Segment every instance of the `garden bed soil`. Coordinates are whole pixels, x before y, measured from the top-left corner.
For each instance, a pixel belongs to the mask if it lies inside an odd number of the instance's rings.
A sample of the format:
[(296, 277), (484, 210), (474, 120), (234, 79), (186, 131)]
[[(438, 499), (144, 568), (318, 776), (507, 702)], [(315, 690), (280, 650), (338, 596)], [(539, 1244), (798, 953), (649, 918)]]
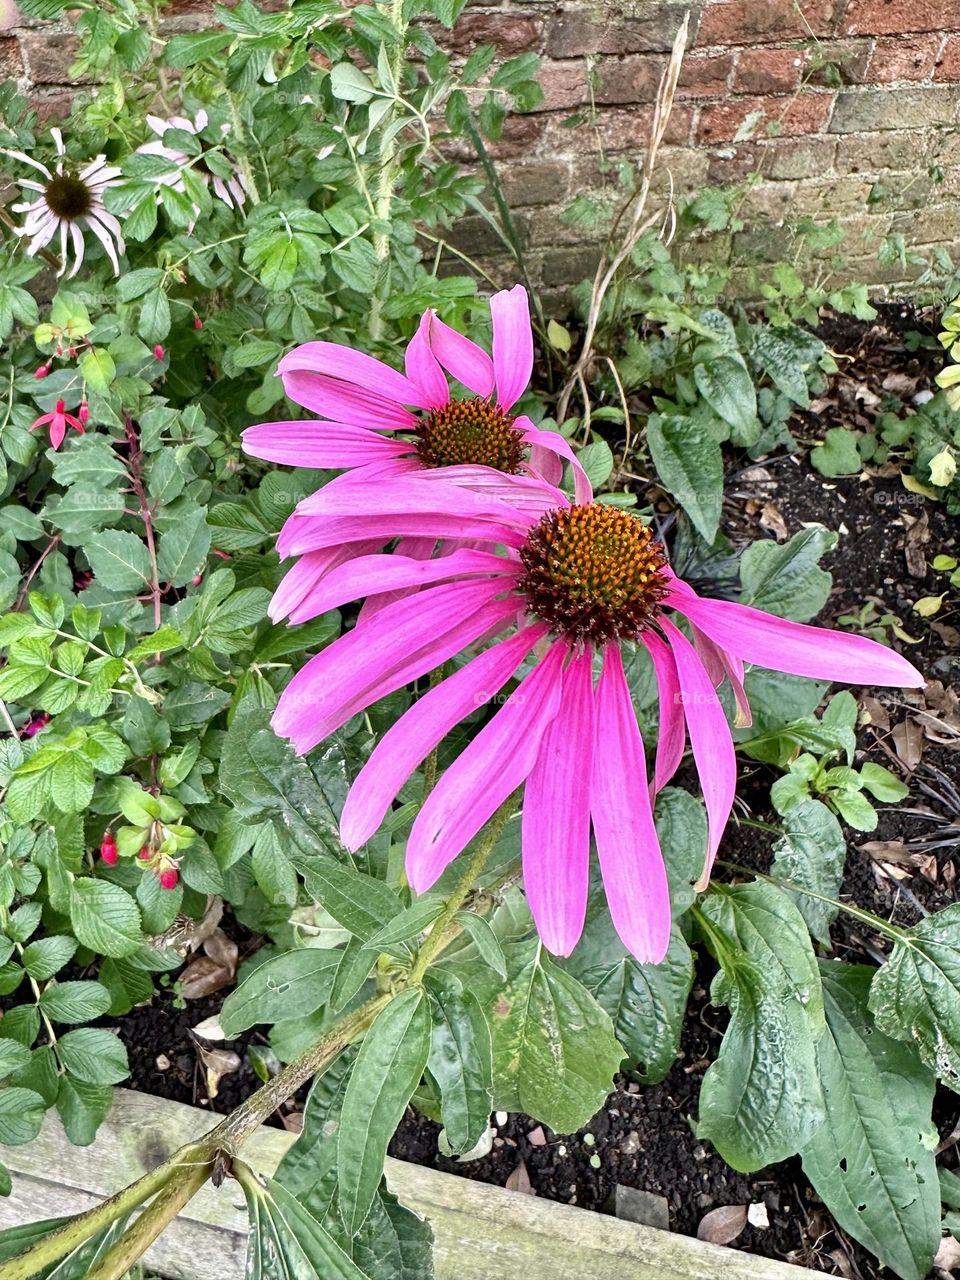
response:
[[(912, 611), (914, 600), (943, 590), (942, 577), (926, 567), (936, 553), (958, 554), (957, 525), (936, 505), (906, 490), (897, 476), (868, 475), (826, 481), (802, 455), (755, 464), (745, 457), (731, 459), (725, 526), (736, 541), (767, 535), (779, 520), (781, 538), (814, 521), (841, 532), (841, 541), (827, 562), (835, 583), (822, 619), (826, 625), (874, 600), (878, 613), (891, 612), (920, 643), (903, 647), (936, 685), (928, 695), (884, 693), (873, 708), (875, 722), (861, 737), (866, 756), (895, 769), (912, 784), (903, 811), (886, 810), (871, 837), (848, 830), (850, 849), (844, 894), (870, 911), (907, 924), (956, 899), (955, 872), (960, 822), (943, 781), (960, 776), (960, 725), (955, 694), (960, 658), (957, 601), (926, 621)], [(662, 1084), (640, 1087), (625, 1076), (589, 1126), (575, 1135), (554, 1135), (523, 1115), (498, 1116), (493, 1150), (482, 1160), (462, 1164), (437, 1153), (438, 1126), (409, 1111), (390, 1148), (392, 1156), (594, 1210), (606, 1206), (618, 1184), (663, 1198), (653, 1203), (674, 1231), (694, 1235), (707, 1211), (723, 1206), (754, 1206), (750, 1221), (732, 1247), (860, 1280), (889, 1280), (870, 1256), (834, 1226), (793, 1159), (751, 1175), (736, 1174), (695, 1133), (699, 1082), (718, 1050), (727, 1014), (709, 1005), (710, 961), (701, 956), (677, 1062)], [(243, 1064), (222, 1078), (212, 1099), (194, 1027), (220, 1008), (222, 992), (178, 1007), (169, 994), (121, 1019), (120, 1034), (128, 1048), (135, 1089), (227, 1113), (259, 1083), (244, 1050), (259, 1034), (253, 1030), (230, 1044)], [(813, 441), (828, 427), (868, 419), (877, 398), (887, 397), (891, 372), (907, 378), (906, 393), (929, 387), (940, 362), (937, 352), (905, 350), (904, 333), (933, 330), (907, 306), (893, 306), (872, 323), (830, 317), (820, 331), (842, 366), (816, 414), (799, 415), (798, 434)], [(722, 856), (759, 869), (769, 864), (769, 835), (731, 823)], [(875, 964), (882, 956), (883, 943), (843, 916), (834, 929), (836, 955)], [(758, 765), (744, 777), (739, 799), (758, 817), (765, 817), (771, 774)], [(935, 1115), (947, 1140), (956, 1120), (956, 1096), (942, 1091)], [(299, 1101), (274, 1120), (296, 1129)], [(944, 840), (932, 851), (922, 842), (933, 831)], [(880, 852), (863, 848), (880, 841)], [(957, 1159), (954, 1146), (944, 1160)]]

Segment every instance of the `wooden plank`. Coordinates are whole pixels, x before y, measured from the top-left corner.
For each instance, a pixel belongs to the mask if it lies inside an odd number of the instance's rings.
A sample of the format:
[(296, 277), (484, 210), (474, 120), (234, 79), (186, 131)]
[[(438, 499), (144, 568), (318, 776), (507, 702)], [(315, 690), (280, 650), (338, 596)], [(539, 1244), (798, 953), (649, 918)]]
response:
[[(392, 1160), (386, 1165), (389, 1185), (405, 1204), (430, 1220), (436, 1235), (436, 1280), (511, 1280), (528, 1273), (540, 1280), (798, 1280), (809, 1271), (587, 1211)], [(49, 1113), (40, 1136), (26, 1147), (0, 1148), (0, 1158), (13, 1172), (13, 1195), (0, 1202), (0, 1227), (79, 1211), (123, 1187), (213, 1126), (218, 1118), (206, 1111), (118, 1088), (112, 1110), (92, 1147), (76, 1148), (69, 1143), (54, 1113)], [(207, 1185), (146, 1256), (151, 1268), (173, 1280), (242, 1280), (247, 1222), (242, 1191), (231, 1178), (218, 1191)], [(262, 1173), (271, 1174), (295, 1138), (280, 1129), (261, 1128), (244, 1147), (244, 1157)]]

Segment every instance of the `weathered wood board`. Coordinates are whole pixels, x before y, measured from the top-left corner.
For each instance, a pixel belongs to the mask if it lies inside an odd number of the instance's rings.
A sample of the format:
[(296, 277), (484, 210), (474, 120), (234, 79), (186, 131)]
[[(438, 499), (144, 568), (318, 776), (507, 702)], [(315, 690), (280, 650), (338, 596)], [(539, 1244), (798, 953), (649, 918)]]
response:
[[(799, 1280), (812, 1272), (590, 1212), (391, 1160), (387, 1164), (388, 1183), (405, 1204), (430, 1220), (436, 1236), (436, 1280), (612, 1280)], [(51, 1112), (38, 1139), (26, 1147), (0, 1148), (0, 1157), (13, 1173), (13, 1195), (0, 1202), (0, 1226), (77, 1212), (118, 1190), (211, 1127), (217, 1118), (204, 1110), (117, 1089), (113, 1108), (91, 1148), (73, 1148)], [(146, 1256), (151, 1268), (177, 1280), (242, 1280), (247, 1220), (241, 1188), (229, 1178), (218, 1192), (207, 1185)], [(245, 1146), (244, 1157), (262, 1173), (271, 1173), (294, 1138), (279, 1129), (262, 1128)]]

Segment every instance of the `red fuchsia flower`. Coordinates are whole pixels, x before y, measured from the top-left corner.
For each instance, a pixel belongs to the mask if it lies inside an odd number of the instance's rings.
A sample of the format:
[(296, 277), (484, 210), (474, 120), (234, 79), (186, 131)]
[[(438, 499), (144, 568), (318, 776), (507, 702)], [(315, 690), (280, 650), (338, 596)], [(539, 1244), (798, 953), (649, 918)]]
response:
[[(318, 614), (366, 594), (416, 588), (418, 593), (395, 601), (308, 661), (281, 695), (272, 725), (306, 753), (361, 710), (479, 643), (480, 653), (427, 693), (384, 734), (353, 784), (341, 815), (341, 839), (353, 851), (373, 836), (408, 776), (461, 720), (496, 696), (531, 654), (535, 664), (435, 785), (414, 821), (407, 847), (407, 876), (416, 893), (425, 892), (507, 798), (523, 785), (522, 856), (526, 893), (539, 933), (551, 952), (568, 955), (581, 935), (586, 910), (591, 825), (610, 911), (621, 940), (641, 962), (660, 962), (670, 934), (670, 897), (650, 799), (676, 772), (688, 737), (702, 786), (710, 831), (700, 888), (705, 887), (734, 799), (737, 769), (730, 728), (716, 689), (726, 674), (733, 683), (743, 719), (750, 715), (741, 686), (745, 662), (807, 677), (875, 685), (919, 687), (924, 679), (904, 657), (865, 637), (794, 623), (730, 601), (703, 598), (670, 571), (663, 548), (635, 515), (597, 502), (571, 506), (561, 492), (523, 477), (497, 477), (497, 492), (479, 503), (476, 492), (411, 476), (397, 478), (378, 495), (376, 518), (353, 516), (347, 491), (331, 485), (309, 498), (310, 510), (327, 520), (327, 547), (351, 535), (360, 546), (396, 537), (467, 540), (473, 545), (435, 559), (364, 553), (330, 571), (310, 597)], [(622, 651), (633, 644), (647, 649), (659, 685), (660, 719), (652, 788), (648, 786), (643, 744), (624, 671)], [(512, 486), (524, 505), (503, 501)], [(691, 625), (692, 641), (677, 626), (682, 617)]]
[(43, 426), (49, 424), (49, 439), (54, 450), (58, 450), (63, 442), (68, 425), (84, 435), (84, 424), (78, 417), (66, 412), (64, 400), (57, 400), (54, 411), (40, 416), (30, 425), (29, 430), (33, 430)]
[(40, 715), (33, 718), (21, 729), (21, 736), (30, 738), (35, 736), (43, 730), (50, 721), (51, 717), (46, 713), (41, 713)]
[(108, 830), (104, 835), (100, 847), (100, 855), (103, 862), (108, 865), (114, 865), (118, 859), (118, 851), (114, 834)]
[[(405, 352), (405, 370), (402, 374), (371, 356), (331, 342), (311, 342), (298, 347), (281, 359), (278, 369), (288, 398), (321, 416), (321, 420), (265, 423), (243, 431), (244, 450), (255, 457), (295, 466), (346, 469), (332, 484), (350, 495), (350, 523), (367, 520), (371, 534), (362, 551), (381, 550), (385, 543), (376, 523), (379, 491), (385, 481), (412, 473), (483, 488), (492, 473), (539, 477), (555, 485), (561, 478), (564, 459), (573, 464), (578, 502), (591, 500), (592, 489), (567, 440), (558, 433), (539, 429), (528, 417), (511, 412), (530, 381), (534, 352), (527, 293), (520, 285), (491, 297), (492, 355), (441, 321), (431, 309), (425, 312)], [(326, 572), (353, 554), (326, 540), (329, 522), (310, 514), (309, 499), (286, 522), (277, 543), (280, 557), (300, 556), (273, 599), (270, 617), (298, 622), (312, 615), (311, 594)], [(424, 559), (432, 554), (436, 539), (412, 535), (399, 546), (401, 554)], [(467, 388), (468, 398), (452, 399), (447, 374)]]
[(86, 426), (90, 418), (90, 412), (88, 404), (84, 399), (80, 404), (78, 408), (77, 416), (82, 425)]

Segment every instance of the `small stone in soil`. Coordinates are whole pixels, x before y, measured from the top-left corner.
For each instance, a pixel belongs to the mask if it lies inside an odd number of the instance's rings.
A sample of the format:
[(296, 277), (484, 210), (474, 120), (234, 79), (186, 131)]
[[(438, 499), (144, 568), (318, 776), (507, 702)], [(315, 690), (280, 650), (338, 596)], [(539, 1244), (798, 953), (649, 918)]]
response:
[(665, 1197), (643, 1190), (617, 1184), (603, 1208), (619, 1218), (657, 1229), (669, 1230), (669, 1207)]

